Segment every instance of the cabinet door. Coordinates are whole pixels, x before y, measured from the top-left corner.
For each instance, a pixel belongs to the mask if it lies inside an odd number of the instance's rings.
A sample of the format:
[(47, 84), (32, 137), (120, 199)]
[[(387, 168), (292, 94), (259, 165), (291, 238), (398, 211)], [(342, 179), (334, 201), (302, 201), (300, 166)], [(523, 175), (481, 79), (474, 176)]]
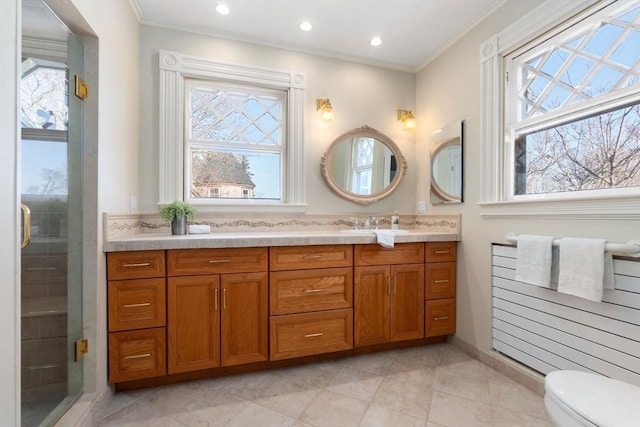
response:
[(424, 338), (424, 264), (408, 264), (406, 265), (396, 265), (391, 267), (391, 295), (390, 318), (390, 341), (398, 341)]
[(368, 267), (354, 267), (354, 346), (358, 347), (389, 342), (389, 333), (390, 281), (390, 266), (372, 266)]
[(220, 365), (220, 336), (219, 275), (172, 277), (167, 280), (168, 286), (167, 309), (168, 347), (168, 373), (175, 373), (216, 367)]
[(222, 300), (222, 337), (221, 341), (222, 365), (228, 366), (268, 360), (268, 272), (255, 273), (227, 274), (221, 276)]

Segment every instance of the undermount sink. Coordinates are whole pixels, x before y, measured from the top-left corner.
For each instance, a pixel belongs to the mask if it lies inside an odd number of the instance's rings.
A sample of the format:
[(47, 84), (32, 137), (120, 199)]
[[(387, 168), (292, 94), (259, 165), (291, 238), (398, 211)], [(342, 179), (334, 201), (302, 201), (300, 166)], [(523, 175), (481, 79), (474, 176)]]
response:
[(407, 230), (397, 229), (398, 230), (384, 229), (376, 230), (372, 229), (350, 229), (346, 230), (341, 230), (342, 233), (355, 234), (374, 234), (375, 231), (384, 231), (391, 232), (395, 234), (401, 234), (410, 232)]

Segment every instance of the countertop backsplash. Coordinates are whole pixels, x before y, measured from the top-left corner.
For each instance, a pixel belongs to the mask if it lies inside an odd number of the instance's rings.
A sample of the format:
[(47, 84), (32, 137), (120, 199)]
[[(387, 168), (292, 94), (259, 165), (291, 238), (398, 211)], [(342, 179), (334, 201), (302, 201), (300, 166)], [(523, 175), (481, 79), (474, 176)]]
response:
[[(220, 233), (245, 232), (285, 232), (303, 231), (316, 232), (326, 230), (344, 230), (353, 228), (353, 217), (358, 218), (361, 225), (369, 215), (379, 219), (379, 229), (390, 229), (390, 214), (269, 214), (243, 215), (233, 214), (199, 213), (190, 224), (203, 224), (211, 226), (211, 234)], [(131, 237), (137, 235), (165, 233), (170, 235), (170, 224), (164, 220), (156, 213), (103, 213), (104, 241), (108, 242)], [(400, 214), (400, 229), (460, 234), (460, 214), (437, 215), (430, 214)]]

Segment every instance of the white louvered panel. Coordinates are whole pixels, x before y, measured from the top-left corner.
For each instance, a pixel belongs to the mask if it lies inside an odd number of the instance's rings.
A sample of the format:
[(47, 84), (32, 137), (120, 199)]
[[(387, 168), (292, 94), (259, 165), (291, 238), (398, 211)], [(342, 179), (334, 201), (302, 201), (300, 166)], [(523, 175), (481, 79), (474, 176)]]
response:
[[(640, 324), (640, 311), (632, 306), (625, 302), (625, 306), (621, 306), (605, 301), (600, 303), (576, 297), (571, 295), (560, 293), (554, 290), (526, 284), (512, 280), (508, 280), (504, 278), (494, 278), (494, 286), (503, 288), (539, 299), (552, 302), (588, 312), (602, 315), (635, 324)], [(626, 297), (631, 301), (636, 294), (614, 290), (613, 293), (625, 294), (622, 298)]]
[[(590, 341), (554, 328), (534, 322), (519, 316), (499, 310), (494, 310), (494, 328), (498, 329), (511, 334), (519, 328), (560, 344), (565, 350), (557, 354), (564, 356), (574, 350), (590, 355), (599, 355), (597, 361), (589, 360), (585, 361), (584, 366), (603, 373), (609, 376), (616, 376), (634, 374), (640, 382), (640, 360), (636, 354), (630, 355), (611, 348), (606, 345)], [(606, 360), (606, 367), (601, 367), (600, 359)], [(532, 342), (522, 335), (515, 333), (520, 337), (528, 341)], [(611, 363), (617, 367), (610, 370)]]
[(493, 291), (494, 297), (506, 300), (527, 307), (590, 326), (596, 328), (607, 331), (615, 331), (616, 334), (631, 339), (637, 340), (640, 335), (640, 327), (627, 322), (622, 321), (562, 305), (540, 299), (519, 293), (510, 291), (494, 286)]
[[(505, 342), (500, 341), (494, 337), (493, 342), (493, 348), (498, 351), (526, 365), (539, 372), (546, 374), (559, 369), (559, 368), (551, 365), (538, 358), (532, 356)], [(511, 336), (507, 341), (512, 342)], [(514, 345), (518, 345), (517, 341)]]
[[(545, 349), (527, 342), (515, 336), (506, 333), (500, 330), (494, 328), (493, 331), (494, 335), (494, 339), (501, 341), (529, 355), (538, 359), (551, 366), (556, 367), (553, 369), (570, 369), (594, 372), (587, 368), (557, 355)], [(547, 371), (542, 373), (549, 373)]]
[[(581, 299), (577, 297), (565, 294), (559, 293), (554, 289), (541, 287), (525, 284), (515, 281), (515, 274), (514, 270), (500, 267), (493, 267), (493, 280), (502, 283), (509, 283), (505, 287), (510, 288), (548, 300), (555, 300), (564, 304), (579, 307), (588, 311), (592, 311), (599, 312), (603, 310), (603, 304)], [(619, 275), (615, 275), (616, 279), (616, 289), (612, 290), (604, 289), (603, 296), (603, 302), (633, 308), (640, 307), (640, 293), (635, 293), (636, 283), (640, 285), (640, 278)], [(640, 322), (640, 314), (636, 314), (634, 323)], [(614, 312), (618, 309), (614, 307), (610, 307)]]
[(616, 290), (605, 290), (602, 303), (598, 303), (560, 293), (555, 290), (515, 282), (516, 247), (494, 245), (492, 250), (493, 256), (493, 332), (494, 336), (493, 343), (495, 349), (544, 374), (556, 369), (576, 369), (596, 372), (631, 383), (640, 385), (640, 262), (624, 259), (614, 259)]
[(583, 338), (594, 342), (605, 343), (609, 346), (626, 354), (640, 356), (640, 342), (625, 338), (613, 333), (608, 332), (576, 322), (555, 316), (510, 302), (496, 298), (494, 298), (494, 317), (498, 311), (502, 311), (515, 314), (539, 323)]
[(626, 381), (640, 386), (640, 375), (636, 373), (620, 367), (607, 360), (600, 359), (591, 355), (586, 349), (575, 349), (563, 344), (544, 337), (501, 321), (494, 318), (494, 331), (500, 331), (510, 335), (514, 336), (531, 345), (547, 351), (554, 356), (566, 360), (560, 363), (561, 369), (567, 369), (562, 365), (577, 365), (581, 367), (613, 378), (625, 378)]

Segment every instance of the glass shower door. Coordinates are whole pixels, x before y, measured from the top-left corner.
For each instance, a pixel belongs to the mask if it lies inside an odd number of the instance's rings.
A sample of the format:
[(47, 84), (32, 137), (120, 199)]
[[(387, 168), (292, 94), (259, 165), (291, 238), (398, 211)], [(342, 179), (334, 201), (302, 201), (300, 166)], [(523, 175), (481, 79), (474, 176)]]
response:
[(29, 229), (24, 232), (21, 259), (21, 411), (22, 426), (52, 425), (74, 401), (82, 390), (82, 362), (75, 362), (75, 341), (81, 337), (82, 229), (81, 148), (81, 101), (73, 96), (73, 76), (81, 73), (83, 47), (41, 0), (23, 0), (23, 40), (21, 94), (21, 119), (22, 135), (20, 151), (21, 200), (25, 224)]

